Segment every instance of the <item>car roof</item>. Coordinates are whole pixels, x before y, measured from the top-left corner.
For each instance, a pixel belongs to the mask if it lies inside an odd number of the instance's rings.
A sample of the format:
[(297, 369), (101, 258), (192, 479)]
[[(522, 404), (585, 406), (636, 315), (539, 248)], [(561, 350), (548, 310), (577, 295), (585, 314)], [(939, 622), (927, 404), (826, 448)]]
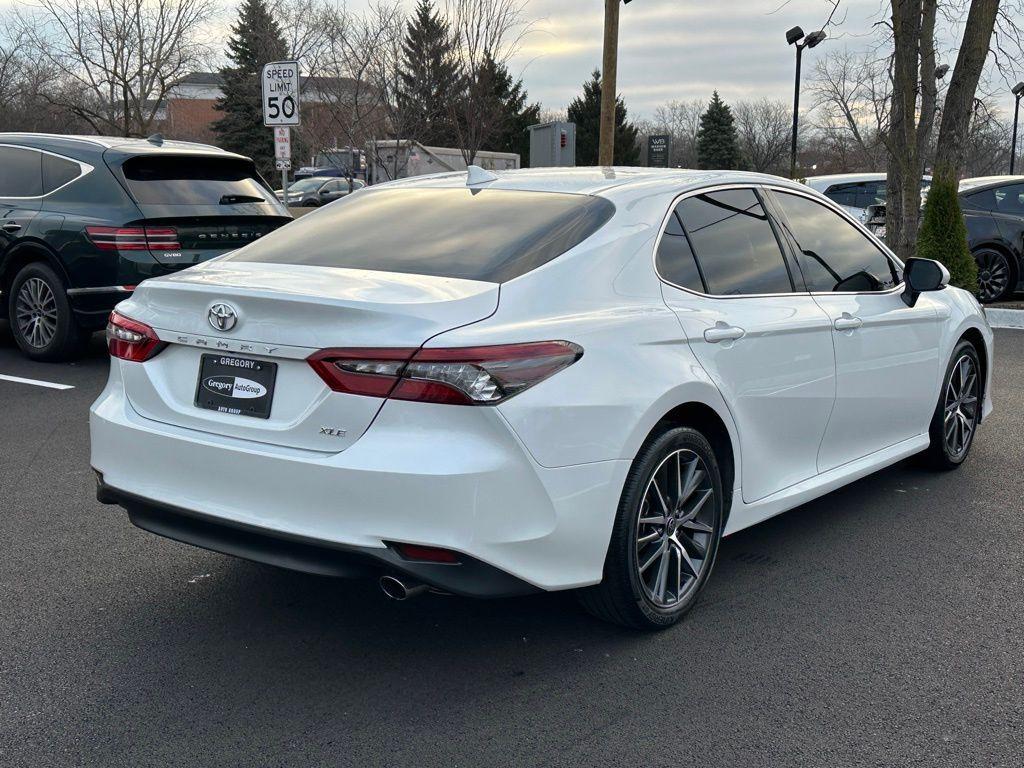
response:
[[(769, 183), (801, 189), (805, 187), (793, 181), (780, 177), (750, 172), (680, 169), (665, 169), (630, 167), (590, 167), (562, 167), (536, 168), (486, 172), (493, 179), (472, 185), (474, 189), (498, 189), (595, 195), (612, 198), (640, 193), (677, 192), (687, 189), (718, 184), (760, 184)], [(455, 172), (413, 177), (376, 185), (370, 188), (399, 188), (413, 189), (466, 187), (467, 171)]]
[(180, 152), (184, 150), (206, 154), (215, 154), (230, 157), (242, 157), (214, 146), (200, 143), (164, 139), (161, 143), (155, 143), (143, 138), (85, 135), (71, 135), (23, 132), (0, 132), (0, 143), (13, 143), (34, 148), (55, 151), (62, 149), (82, 151), (95, 151), (98, 155), (110, 149), (126, 154), (137, 153), (156, 153), (164, 151), (173, 151)]
[(841, 183), (852, 183), (872, 181), (881, 181), (886, 179), (886, 173), (848, 173), (844, 174), (836, 174), (805, 177), (804, 182), (812, 188), (820, 191), (834, 184)]
[(959, 190), (962, 191), (969, 189), (979, 188), (983, 186), (992, 185), (999, 185), (1014, 182), (1024, 182), (1024, 176), (1010, 175), (997, 175), (995, 176), (975, 177), (963, 179), (959, 182)]

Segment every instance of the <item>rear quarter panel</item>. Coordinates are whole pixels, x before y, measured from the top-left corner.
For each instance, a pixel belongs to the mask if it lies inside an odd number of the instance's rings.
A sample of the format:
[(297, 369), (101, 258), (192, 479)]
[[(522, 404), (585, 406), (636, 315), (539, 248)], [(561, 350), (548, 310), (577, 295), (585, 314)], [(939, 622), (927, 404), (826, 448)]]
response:
[[(498, 309), (491, 318), (437, 336), (425, 346), (462, 346), (548, 340), (568, 340), (583, 346), (584, 354), (577, 363), (502, 404), (497, 408), (541, 466), (556, 467), (617, 459), (632, 459), (658, 421), (673, 408), (686, 402), (700, 402), (713, 408), (730, 427), (736, 452), (735, 434), (722, 398), (691, 352), (674, 314), (666, 307), (653, 266), (653, 243), (672, 195), (633, 211), (622, 210), (595, 236), (563, 256), (526, 275), (502, 285)], [(645, 217), (638, 209), (653, 210)]]

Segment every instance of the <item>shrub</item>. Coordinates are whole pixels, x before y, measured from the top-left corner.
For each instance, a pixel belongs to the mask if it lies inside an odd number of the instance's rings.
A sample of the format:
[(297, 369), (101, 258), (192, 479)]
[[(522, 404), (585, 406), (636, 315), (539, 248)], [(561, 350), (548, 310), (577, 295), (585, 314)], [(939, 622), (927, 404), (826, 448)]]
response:
[(924, 212), (924, 218), (918, 234), (917, 245), (917, 256), (938, 261), (945, 265), (950, 274), (950, 284), (975, 293), (978, 289), (977, 265), (969, 249), (965, 222), (959, 203), (957, 182), (936, 178), (930, 186)]

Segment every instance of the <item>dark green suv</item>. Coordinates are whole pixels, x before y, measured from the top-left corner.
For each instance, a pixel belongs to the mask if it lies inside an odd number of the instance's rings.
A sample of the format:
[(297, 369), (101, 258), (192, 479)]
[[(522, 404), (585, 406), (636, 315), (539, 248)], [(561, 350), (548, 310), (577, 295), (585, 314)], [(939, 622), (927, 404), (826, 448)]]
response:
[(104, 327), (111, 309), (146, 278), (178, 270), (242, 246), (292, 220), (248, 158), (205, 145), (166, 141), (158, 136), (144, 139), (0, 133), (0, 306), (20, 347), (31, 359), (58, 360), (75, 356), (91, 333)]

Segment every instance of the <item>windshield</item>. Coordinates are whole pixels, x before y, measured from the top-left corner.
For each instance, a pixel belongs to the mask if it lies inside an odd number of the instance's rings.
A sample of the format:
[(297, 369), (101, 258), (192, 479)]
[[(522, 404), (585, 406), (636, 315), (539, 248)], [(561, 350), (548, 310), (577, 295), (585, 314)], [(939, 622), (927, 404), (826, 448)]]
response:
[(234, 158), (222, 158), (203, 156), (143, 155), (129, 159), (123, 164), (122, 169), (130, 193), (137, 203), (159, 205), (224, 205), (240, 203), (277, 202), (270, 191), (265, 187), (251, 161)]
[(372, 190), (343, 198), (314, 215), (305, 217), (233, 254), (230, 260), (349, 268), (418, 274), (493, 282), (506, 282), (550, 261), (585, 240), (611, 218), (615, 205), (603, 198), (577, 194), (456, 188)]

